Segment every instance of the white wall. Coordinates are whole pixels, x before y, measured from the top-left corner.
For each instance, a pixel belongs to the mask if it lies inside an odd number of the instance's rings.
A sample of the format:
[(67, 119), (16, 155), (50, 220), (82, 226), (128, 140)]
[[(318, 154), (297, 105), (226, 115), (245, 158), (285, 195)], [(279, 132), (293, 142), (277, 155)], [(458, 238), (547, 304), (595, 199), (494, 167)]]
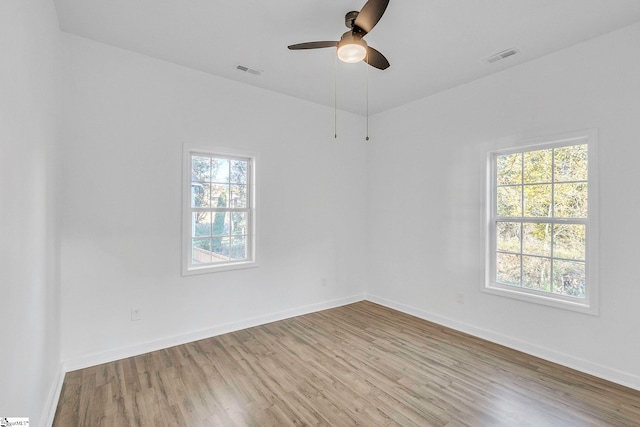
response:
[(3, 0), (0, 4), (0, 297), (2, 304), (0, 339), (2, 350), (0, 354), (0, 416), (29, 417), (33, 426), (44, 422), (43, 408), (47, 409), (55, 390), (60, 370), (58, 301), (59, 293), (56, 271), (57, 253), (56, 249), (55, 158), (57, 135), (57, 105), (59, 34), (56, 12), (50, 0)]
[[(368, 151), (368, 298), (587, 371), (640, 388), (640, 341), (636, 335), (640, 327), (638, 263), (640, 234), (638, 183), (640, 179), (640, 25), (635, 25), (548, 56), (376, 116), (371, 119), (378, 141)], [(530, 137), (593, 128), (599, 129), (600, 250), (600, 315), (596, 317), (481, 293), (484, 269), (483, 246), (483, 216), (486, 152), (495, 141), (507, 137)], [(456, 303), (457, 292), (465, 294), (465, 304)]]
[[(66, 34), (63, 38), (64, 113), (63, 126), (63, 198), (61, 237), (62, 324), (62, 356), (70, 368), (82, 366), (254, 324), (364, 298), (365, 279), (363, 244), (365, 233), (366, 184), (364, 118), (340, 112), (337, 142), (333, 138), (333, 110)], [(189, 141), (259, 151), (259, 235), (259, 268), (186, 277), (180, 277), (181, 181), (182, 143)], [(143, 320), (130, 322), (130, 308), (140, 307)], [(322, 277), (327, 278), (327, 287), (320, 286)]]

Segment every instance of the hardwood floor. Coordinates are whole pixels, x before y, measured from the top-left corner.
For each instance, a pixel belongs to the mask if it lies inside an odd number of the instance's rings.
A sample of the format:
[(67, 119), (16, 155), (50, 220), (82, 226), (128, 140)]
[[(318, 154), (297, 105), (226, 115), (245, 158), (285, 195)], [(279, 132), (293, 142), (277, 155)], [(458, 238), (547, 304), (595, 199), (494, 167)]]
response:
[(640, 426), (640, 392), (607, 382), (419, 319), (369, 302), (359, 303), (285, 320), (68, 373), (65, 378), (53, 426), (298, 426), (302, 425), (365, 426)]

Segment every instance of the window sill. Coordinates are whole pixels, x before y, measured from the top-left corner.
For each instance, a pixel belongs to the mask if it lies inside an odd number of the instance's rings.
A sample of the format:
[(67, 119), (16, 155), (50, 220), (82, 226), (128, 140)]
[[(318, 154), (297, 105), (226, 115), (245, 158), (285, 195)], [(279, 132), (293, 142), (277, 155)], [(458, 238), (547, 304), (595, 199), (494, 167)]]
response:
[(511, 289), (494, 283), (490, 283), (483, 287), (483, 292), (490, 294), (518, 300), (557, 308), (597, 316), (599, 314), (597, 305), (592, 301), (586, 300), (583, 302), (566, 299), (556, 298), (552, 296), (538, 293), (522, 291), (518, 288)]
[(195, 267), (183, 269), (182, 276), (188, 276), (221, 272), (254, 268), (258, 267), (258, 263), (254, 261), (244, 261), (235, 263), (221, 264), (212, 266), (210, 265), (199, 267)]

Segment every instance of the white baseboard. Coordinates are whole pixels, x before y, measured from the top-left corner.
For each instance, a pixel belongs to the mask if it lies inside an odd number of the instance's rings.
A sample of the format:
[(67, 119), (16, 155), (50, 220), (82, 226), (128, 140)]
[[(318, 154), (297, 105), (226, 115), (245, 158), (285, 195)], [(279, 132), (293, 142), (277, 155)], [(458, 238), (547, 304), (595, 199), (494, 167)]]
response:
[(269, 314), (220, 325), (205, 329), (151, 341), (139, 344), (91, 354), (63, 361), (63, 371), (67, 372), (142, 354), (211, 337), (273, 322), (297, 316), (341, 306), (364, 300), (364, 293), (327, 301)]
[(42, 427), (50, 427), (53, 423), (63, 384), (66, 371), (63, 369), (63, 365), (60, 364), (57, 375), (54, 381), (51, 385), (47, 398), (45, 407), (41, 416), (39, 425)]
[(488, 330), (440, 316), (415, 307), (366, 293), (366, 300), (376, 303), (455, 330), (471, 335), (555, 363), (640, 391), (640, 377), (569, 355), (562, 353)]

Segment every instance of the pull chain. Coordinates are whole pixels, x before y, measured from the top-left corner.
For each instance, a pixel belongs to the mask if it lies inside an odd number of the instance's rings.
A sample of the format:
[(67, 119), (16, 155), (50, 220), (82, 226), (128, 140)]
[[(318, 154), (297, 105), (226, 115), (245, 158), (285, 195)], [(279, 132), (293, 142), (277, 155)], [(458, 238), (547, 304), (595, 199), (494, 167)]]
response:
[(334, 110), (334, 139), (337, 139), (337, 70), (338, 66), (337, 61), (337, 55), (334, 55)]
[(368, 50), (367, 49), (366, 58), (366, 112), (366, 136), (365, 140), (369, 142), (369, 67), (370, 67), (368, 62), (369, 62)]

